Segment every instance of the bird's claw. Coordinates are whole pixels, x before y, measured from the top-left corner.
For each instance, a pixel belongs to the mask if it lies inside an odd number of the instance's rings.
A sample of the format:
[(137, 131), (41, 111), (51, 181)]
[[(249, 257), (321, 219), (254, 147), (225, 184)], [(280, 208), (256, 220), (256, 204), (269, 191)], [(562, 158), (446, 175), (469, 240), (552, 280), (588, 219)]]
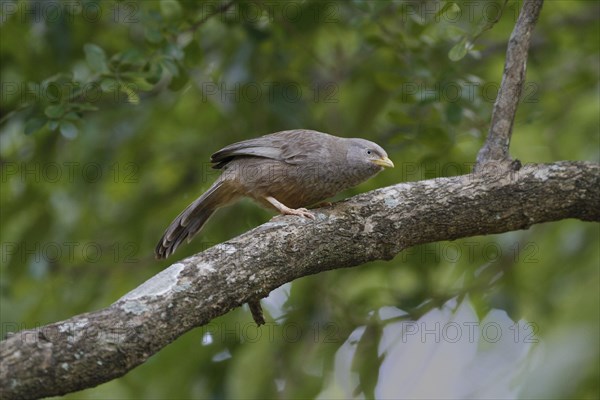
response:
[(315, 216), (305, 208), (291, 209), (293, 208), (288, 208), (285, 210), (283, 210), (282, 214), (287, 215), (293, 215), (300, 216), (311, 219), (315, 220)]
[(293, 215), (300, 216), (311, 219), (315, 219), (315, 216), (311, 213), (305, 208), (299, 208), (295, 209), (288, 207), (270, 195), (264, 198), (277, 209), (283, 215)]

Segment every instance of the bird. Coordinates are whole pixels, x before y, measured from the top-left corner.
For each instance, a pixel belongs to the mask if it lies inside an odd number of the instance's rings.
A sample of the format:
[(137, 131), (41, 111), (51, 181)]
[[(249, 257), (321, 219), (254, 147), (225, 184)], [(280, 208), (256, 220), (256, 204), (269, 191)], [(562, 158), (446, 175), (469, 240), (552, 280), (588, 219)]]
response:
[(316, 217), (306, 207), (319, 203), (374, 176), (385, 168), (395, 167), (385, 150), (377, 144), (361, 138), (343, 138), (309, 129), (297, 129), (278, 132), (231, 144), (212, 154), (210, 160), (214, 168), (223, 171), (210, 188), (187, 207), (171, 222), (155, 248), (155, 258), (160, 259), (169, 257), (184, 240), (191, 241), (215, 211), (245, 196), (250, 198), (266, 208), (273, 209), (284, 215), (293, 215), (311, 219)]

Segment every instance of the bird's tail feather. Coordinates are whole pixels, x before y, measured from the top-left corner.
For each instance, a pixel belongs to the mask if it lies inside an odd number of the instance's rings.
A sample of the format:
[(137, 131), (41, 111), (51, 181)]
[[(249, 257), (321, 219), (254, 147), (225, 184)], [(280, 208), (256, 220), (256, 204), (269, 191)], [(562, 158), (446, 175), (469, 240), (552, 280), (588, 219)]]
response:
[(219, 208), (225, 205), (235, 199), (237, 195), (226, 180), (219, 180), (216, 182), (202, 195), (192, 203), (178, 215), (168, 227), (158, 243), (155, 250), (155, 256), (157, 259), (166, 258), (173, 253), (184, 240), (190, 241), (199, 231), (213, 213)]

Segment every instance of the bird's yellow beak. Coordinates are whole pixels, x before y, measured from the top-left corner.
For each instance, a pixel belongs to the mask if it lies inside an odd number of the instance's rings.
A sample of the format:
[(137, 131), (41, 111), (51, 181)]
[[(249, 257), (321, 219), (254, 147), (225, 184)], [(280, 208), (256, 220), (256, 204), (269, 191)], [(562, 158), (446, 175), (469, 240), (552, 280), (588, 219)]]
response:
[(382, 167), (386, 167), (393, 168), (394, 166), (393, 162), (387, 157), (383, 157), (383, 158), (372, 160), (373, 163)]

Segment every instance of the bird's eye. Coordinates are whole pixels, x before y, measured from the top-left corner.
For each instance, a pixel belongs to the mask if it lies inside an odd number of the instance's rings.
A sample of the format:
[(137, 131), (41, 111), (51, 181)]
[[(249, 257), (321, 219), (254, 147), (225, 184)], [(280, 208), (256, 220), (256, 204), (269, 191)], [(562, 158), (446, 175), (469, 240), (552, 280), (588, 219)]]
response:
[(371, 150), (367, 150), (367, 154), (370, 155), (372, 154)]

